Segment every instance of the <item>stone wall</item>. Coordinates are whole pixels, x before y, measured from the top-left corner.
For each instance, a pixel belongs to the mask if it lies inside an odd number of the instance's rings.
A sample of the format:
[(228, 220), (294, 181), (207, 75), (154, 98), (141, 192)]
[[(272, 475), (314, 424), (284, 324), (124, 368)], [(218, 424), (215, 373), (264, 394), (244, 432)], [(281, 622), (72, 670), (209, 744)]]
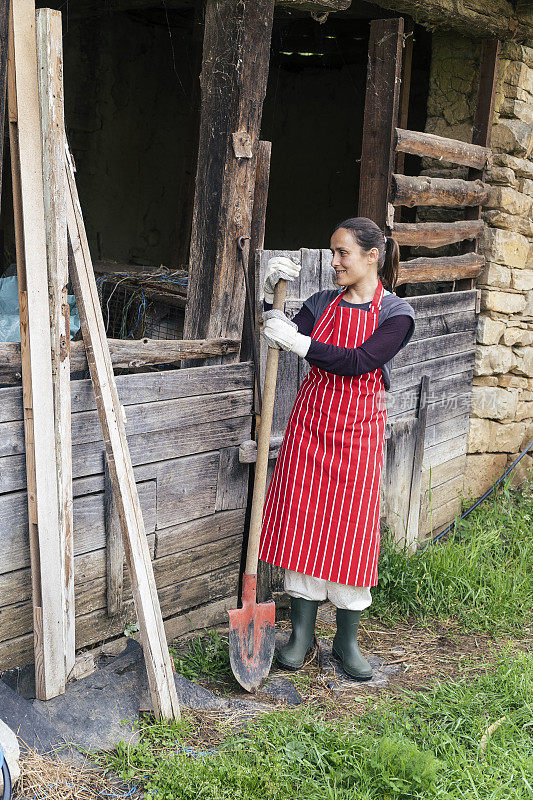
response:
[[(478, 497), (493, 483), (533, 437), (533, 48), (513, 43), (505, 43), (501, 52), (492, 139), (494, 165), (485, 178), (493, 186), (489, 203), (483, 213), (487, 228), (479, 247), (487, 259), (486, 267), (476, 282), (481, 292), (481, 307), (464, 486), (465, 494)], [(479, 66), (479, 42), (439, 31), (435, 35), (426, 131), (470, 142)], [(466, 169), (425, 161), (423, 172), (427, 174), (466, 177)], [(521, 483), (528, 472), (533, 475), (533, 454), (527, 454), (513, 472), (514, 483)], [(461, 218), (462, 212), (436, 211), (440, 219)], [(425, 210), (420, 219), (435, 218), (435, 210)]]

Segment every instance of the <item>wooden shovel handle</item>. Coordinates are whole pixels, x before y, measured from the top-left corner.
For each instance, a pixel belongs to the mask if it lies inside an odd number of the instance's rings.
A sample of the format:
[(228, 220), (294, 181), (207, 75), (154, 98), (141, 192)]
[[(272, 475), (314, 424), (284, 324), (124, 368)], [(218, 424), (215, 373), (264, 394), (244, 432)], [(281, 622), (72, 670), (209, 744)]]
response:
[[(279, 354), (279, 349), (269, 347), (268, 350), (262, 399), (261, 418), (258, 434), (256, 463), (248, 545), (245, 574), (256, 575), (257, 570), (261, 528), (267, 477), (270, 439), (273, 415), (277, 377)], [(273, 308), (283, 311), (285, 302), (287, 281), (279, 280), (275, 286)]]

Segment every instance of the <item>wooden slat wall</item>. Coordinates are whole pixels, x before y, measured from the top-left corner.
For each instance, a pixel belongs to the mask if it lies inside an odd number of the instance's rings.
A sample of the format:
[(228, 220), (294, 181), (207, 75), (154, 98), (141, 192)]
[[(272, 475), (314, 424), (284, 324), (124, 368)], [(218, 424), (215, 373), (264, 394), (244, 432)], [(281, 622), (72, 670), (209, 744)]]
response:
[[(236, 605), (249, 469), (238, 461), (238, 445), (250, 438), (253, 391), (253, 367), (247, 363), (118, 376), (117, 381), (120, 399), (126, 410), (128, 439), (167, 636), (226, 620), (226, 610)], [(76, 644), (78, 649), (122, 634), (126, 622), (135, 619), (129, 576), (125, 570), (122, 612), (108, 617), (106, 589), (106, 541), (103, 458), (104, 445), (101, 438), (90, 380), (72, 382), (72, 403)], [(21, 388), (0, 388), (0, 515), (4, 521), (0, 535), (0, 671), (33, 661), (32, 617)]]
[[(425, 374), (431, 377), (422, 476), (419, 536), (423, 538), (432, 532), (436, 533), (452, 520), (460, 506), (457, 492), (461, 487), (465, 464), (475, 353), (475, 334), (477, 319), (475, 308), (476, 290), (417, 296), (407, 298), (417, 314), (415, 331), (408, 345), (394, 359), (391, 381), (392, 390), (386, 393), (389, 436), (395, 423), (404, 424), (405, 420), (416, 416), (421, 378)], [(303, 264), (299, 282), (291, 282), (288, 286), (287, 314), (292, 317), (311, 294), (324, 288), (333, 288), (330, 250), (303, 250), (297, 251), (262, 251), (260, 255), (260, 287), (268, 260), (272, 255), (286, 255)], [(307, 363), (293, 354), (282, 352), (276, 394), (276, 403), (272, 437), (282, 435), (300, 383), (306, 373)], [(263, 380), (267, 346), (261, 341), (261, 380)], [(272, 588), (281, 588), (281, 579), (272, 567)], [(264, 298), (257, 297), (261, 309)], [(387, 484), (383, 475), (383, 488)]]

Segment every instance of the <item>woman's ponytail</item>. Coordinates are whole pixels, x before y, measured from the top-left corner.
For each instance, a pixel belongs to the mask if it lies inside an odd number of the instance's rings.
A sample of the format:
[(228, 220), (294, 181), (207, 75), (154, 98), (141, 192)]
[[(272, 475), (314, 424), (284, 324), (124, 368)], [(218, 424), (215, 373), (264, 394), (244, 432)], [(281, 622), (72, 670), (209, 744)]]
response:
[(385, 256), (383, 264), (378, 270), (379, 275), (385, 288), (392, 292), (397, 284), (398, 279), (400, 252), (398, 244), (392, 237), (388, 236), (385, 245)]

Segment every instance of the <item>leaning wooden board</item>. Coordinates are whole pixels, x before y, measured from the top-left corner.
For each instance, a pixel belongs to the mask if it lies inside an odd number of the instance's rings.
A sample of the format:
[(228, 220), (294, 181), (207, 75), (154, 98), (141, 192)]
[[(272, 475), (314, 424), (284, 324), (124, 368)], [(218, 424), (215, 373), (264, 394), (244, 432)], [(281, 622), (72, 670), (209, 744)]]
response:
[(68, 188), (67, 197), (67, 222), (73, 257), (71, 274), (92, 381), (105, 445), (110, 477), (120, 523), (141, 635), (151, 697), (155, 716), (170, 719), (179, 717), (179, 707), (170, 656), (168, 649), (137, 490), (125, 432), (124, 413), (118, 396), (93, 269), (74, 177), (73, 165), (68, 153), (65, 165)]

